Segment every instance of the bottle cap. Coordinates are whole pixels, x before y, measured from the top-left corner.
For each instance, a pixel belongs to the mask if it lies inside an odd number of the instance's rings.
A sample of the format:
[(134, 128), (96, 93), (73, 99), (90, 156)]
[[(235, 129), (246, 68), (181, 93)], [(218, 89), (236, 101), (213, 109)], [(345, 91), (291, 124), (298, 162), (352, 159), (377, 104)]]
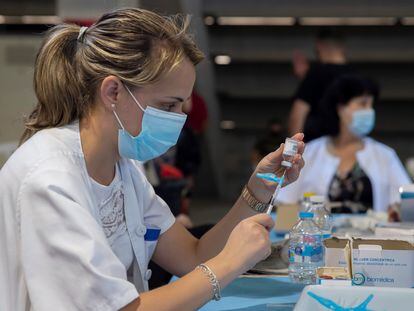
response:
[(310, 197), (310, 199), (311, 203), (324, 204), (325, 202), (325, 197), (320, 195), (314, 195)]
[(311, 198), (311, 197), (316, 195), (316, 193), (312, 192), (305, 192), (303, 195), (304, 198)]
[(310, 212), (300, 212), (299, 214), (299, 218), (302, 219), (307, 219), (312, 218), (314, 217), (314, 213)]
[(288, 168), (292, 167), (292, 163), (287, 161), (283, 161), (282, 160), (281, 165), (285, 167), (290, 167)]

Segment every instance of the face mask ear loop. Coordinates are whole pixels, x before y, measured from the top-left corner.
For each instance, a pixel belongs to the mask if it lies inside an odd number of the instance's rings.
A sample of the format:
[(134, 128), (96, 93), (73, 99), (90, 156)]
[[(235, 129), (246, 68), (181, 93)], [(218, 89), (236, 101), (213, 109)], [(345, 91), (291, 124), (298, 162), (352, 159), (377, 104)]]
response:
[(122, 129), (125, 130), (124, 126), (123, 126), (122, 122), (121, 122), (119, 117), (115, 111), (115, 106), (113, 103), (112, 106), (113, 110), (114, 108), (113, 112), (117, 121)]
[(135, 102), (144, 113), (145, 111), (145, 109), (143, 108), (135, 97), (127, 86), (124, 83), (124, 86)]

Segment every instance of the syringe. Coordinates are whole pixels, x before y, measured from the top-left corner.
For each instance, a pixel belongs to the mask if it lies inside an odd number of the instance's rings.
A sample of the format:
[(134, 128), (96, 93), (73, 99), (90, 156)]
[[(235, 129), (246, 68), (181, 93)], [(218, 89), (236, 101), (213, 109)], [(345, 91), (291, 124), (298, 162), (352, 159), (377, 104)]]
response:
[(285, 141), (283, 153), (282, 152), (283, 161), (280, 163), (283, 168), (283, 173), (281, 177), (279, 177), (272, 173), (257, 173), (256, 176), (263, 179), (277, 183), (277, 186), (273, 194), (266, 212), (267, 214), (271, 213), (276, 202), (277, 197), (283, 184), (287, 168), (291, 168), (293, 164), (292, 162), (294, 158), (298, 151), (298, 141), (297, 141), (288, 137)]
[(267, 210), (266, 212), (269, 216), (270, 215), (273, 209), (273, 207), (276, 203), (276, 199), (283, 184), (285, 176), (286, 170), (286, 168), (283, 172), (282, 176), (279, 181), (277, 186), (273, 194)]
[(281, 177), (279, 177), (272, 173), (257, 173), (256, 176), (262, 179), (278, 183), (278, 184), (272, 196), (268, 207), (266, 211), (266, 213), (270, 215), (276, 202), (276, 199), (284, 181), (286, 170), (285, 168)]

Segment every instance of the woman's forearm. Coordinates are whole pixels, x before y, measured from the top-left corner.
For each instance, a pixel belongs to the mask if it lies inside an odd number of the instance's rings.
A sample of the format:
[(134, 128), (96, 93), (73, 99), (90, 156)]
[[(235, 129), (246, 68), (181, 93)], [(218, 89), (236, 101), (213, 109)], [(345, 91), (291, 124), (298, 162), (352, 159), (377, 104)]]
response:
[(215, 256), (222, 251), (225, 245), (230, 234), (236, 225), (241, 221), (258, 213), (250, 208), (244, 200), (240, 196), (239, 198), (228, 213), (210, 230), (199, 240), (197, 247), (197, 256), (202, 262), (211, 258)]
[[(121, 310), (124, 311), (136, 311), (157, 310), (161, 311), (186, 310), (195, 310), (199, 308), (207, 302), (212, 299), (213, 295), (212, 285), (207, 277), (201, 269), (196, 269), (180, 279), (168, 285), (140, 294), (140, 297)], [(215, 274), (222, 288), (226, 286), (242, 272), (236, 267), (219, 255), (206, 262), (206, 264)]]
[[(221, 251), (225, 245), (230, 234), (234, 227), (243, 220), (256, 214), (240, 196), (233, 207), (223, 219), (200, 239), (197, 244), (197, 258), (202, 261), (211, 258)], [(282, 144), (277, 150), (269, 154), (261, 160), (248, 182), (249, 189), (257, 200), (261, 202), (269, 202), (276, 188), (276, 184), (265, 182), (256, 176), (257, 173), (262, 173), (277, 172), (282, 168), (281, 164), (283, 158), (282, 154), (284, 145)], [(292, 162), (293, 166), (286, 171), (284, 185), (288, 185), (297, 179), (300, 171), (304, 164), (302, 156), (304, 149), (303, 134), (296, 134), (291, 138), (298, 141), (298, 152), (294, 157)]]

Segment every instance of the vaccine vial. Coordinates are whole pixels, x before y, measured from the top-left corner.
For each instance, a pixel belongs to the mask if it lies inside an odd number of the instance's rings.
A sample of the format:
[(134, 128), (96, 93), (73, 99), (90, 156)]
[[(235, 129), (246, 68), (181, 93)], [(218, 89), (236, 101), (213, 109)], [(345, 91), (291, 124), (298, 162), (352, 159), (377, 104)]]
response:
[(290, 138), (286, 138), (284, 146), (284, 149), (282, 154), (283, 160), (281, 163), (282, 167), (288, 168), (292, 167), (293, 157), (297, 154), (298, 148), (298, 141), (295, 140)]

